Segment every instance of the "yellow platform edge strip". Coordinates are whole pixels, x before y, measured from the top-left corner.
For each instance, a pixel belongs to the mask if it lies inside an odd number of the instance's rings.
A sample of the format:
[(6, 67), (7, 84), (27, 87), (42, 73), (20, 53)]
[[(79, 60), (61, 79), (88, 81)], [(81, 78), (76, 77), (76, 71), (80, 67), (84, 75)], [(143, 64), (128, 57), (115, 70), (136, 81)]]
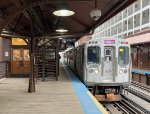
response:
[(102, 113), (103, 114), (109, 114), (106, 110), (97, 100), (91, 93), (89, 90), (87, 93), (91, 98), (98, 108)]

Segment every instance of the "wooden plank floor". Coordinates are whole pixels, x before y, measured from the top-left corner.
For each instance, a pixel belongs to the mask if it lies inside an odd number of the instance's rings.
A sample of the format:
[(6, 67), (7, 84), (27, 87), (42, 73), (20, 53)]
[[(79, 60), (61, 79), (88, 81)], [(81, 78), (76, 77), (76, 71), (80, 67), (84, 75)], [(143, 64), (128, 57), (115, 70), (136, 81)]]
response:
[(0, 82), (0, 114), (84, 114), (84, 112), (80, 103), (73, 88), (73, 87), (64, 70), (63, 67), (60, 67), (60, 74), (59, 81), (49, 81), (43, 82), (39, 81), (36, 85), (36, 92), (34, 93), (27, 93), (28, 85), (28, 79), (10, 78), (5, 79), (1, 81)]

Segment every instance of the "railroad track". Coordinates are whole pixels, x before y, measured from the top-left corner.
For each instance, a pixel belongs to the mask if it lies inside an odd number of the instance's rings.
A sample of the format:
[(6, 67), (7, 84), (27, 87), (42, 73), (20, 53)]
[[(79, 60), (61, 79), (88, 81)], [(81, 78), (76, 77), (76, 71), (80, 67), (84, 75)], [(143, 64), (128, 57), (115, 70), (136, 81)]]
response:
[(123, 99), (120, 101), (109, 103), (102, 103), (106, 109), (110, 114), (150, 114), (150, 112), (139, 105), (130, 99), (123, 95), (122, 96)]
[[(137, 114), (150, 114), (150, 111), (149, 111), (138, 104), (133, 101), (124, 95), (122, 93), (121, 95), (123, 99), (124, 100), (131, 104), (132, 104), (133, 107), (131, 108), (136, 108), (139, 112), (139, 110), (141, 111)], [(143, 113), (140, 113), (141, 112)]]
[(144, 90), (148, 92), (150, 92), (150, 86), (144, 84), (134, 81), (132, 81), (131, 84), (132, 85), (139, 88)]
[[(133, 94), (147, 101), (148, 102), (150, 102), (150, 87), (146, 85), (136, 82), (132, 82), (131, 85), (133, 86), (129, 86), (128, 91)], [(138, 88), (140, 89), (135, 89)], [(137, 87), (135, 88), (133, 87)]]

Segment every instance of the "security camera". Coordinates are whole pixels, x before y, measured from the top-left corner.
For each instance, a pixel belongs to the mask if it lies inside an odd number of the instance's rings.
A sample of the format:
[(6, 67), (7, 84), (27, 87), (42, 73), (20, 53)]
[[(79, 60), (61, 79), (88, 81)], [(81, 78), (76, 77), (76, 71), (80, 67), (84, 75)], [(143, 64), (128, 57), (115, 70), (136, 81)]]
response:
[(99, 10), (92, 10), (90, 13), (91, 18), (95, 19), (93, 20), (98, 20), (99, 19), (101, 15), (101, 11)]

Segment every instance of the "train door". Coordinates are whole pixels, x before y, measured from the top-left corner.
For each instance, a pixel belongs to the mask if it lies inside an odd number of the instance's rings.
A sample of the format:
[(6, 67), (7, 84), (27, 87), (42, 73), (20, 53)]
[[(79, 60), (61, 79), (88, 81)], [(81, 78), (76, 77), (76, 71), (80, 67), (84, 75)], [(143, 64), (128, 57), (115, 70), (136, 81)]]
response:
[(30, 69), (30, 62), (29, 51), (28, 49), (24, 49), (20, 48), (22, 49), (12, 49), (11, 53), (12, 51), (11, 64), (11, 74), (12, 76), (16, 76), (20, 77), (29, 75)]
[(104, 62), (103, 75), (103, 79), (107, 81), (111, 81), (112, 83), (113, 79), (113, 74), (114, 70), (113, 72), (114, 65), (115, 55), (115, 47), (106, 47), (108, 46), (104, 47)]

